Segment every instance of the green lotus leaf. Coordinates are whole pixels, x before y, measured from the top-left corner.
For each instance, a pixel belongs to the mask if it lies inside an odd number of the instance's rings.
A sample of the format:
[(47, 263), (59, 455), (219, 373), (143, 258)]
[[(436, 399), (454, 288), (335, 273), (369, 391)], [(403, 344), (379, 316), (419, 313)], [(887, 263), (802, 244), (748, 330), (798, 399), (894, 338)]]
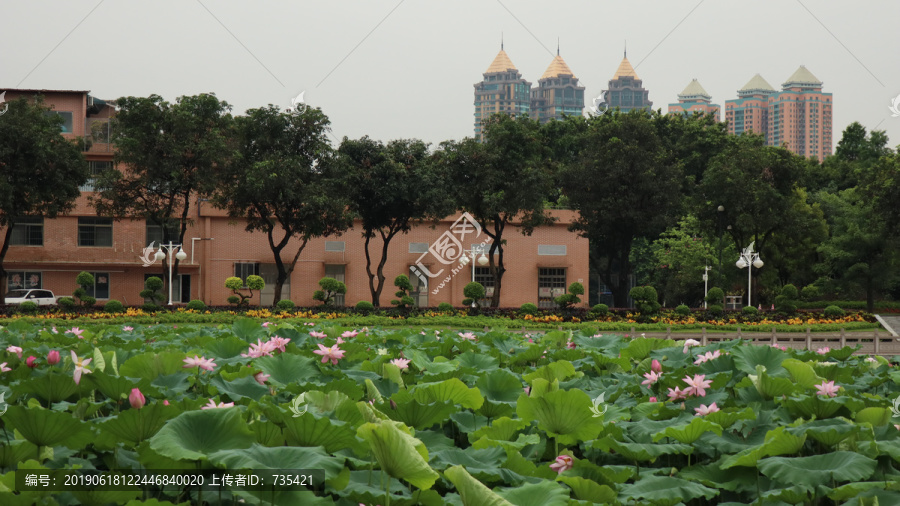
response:
[(17, 464), (37, 455), (38, 448), (33, 444), (25, 440), (11, 440), (8, 445), (4, 439), (4, 444), (0, 444), (0, 467), (9, 469), (14, 468)]
[(843, 419), (825, 419), (823, 420), (816, 420), (799, 426), (796, 430), (802, 430), (809, 436), (823, 444), (830, 446), (834, 446), (849, 437), (859, 432), (860, 426)]
[(333, 391), (324, 392), (317, 390), (311, 390), (304, 393), (304, 400), (310, 408), (314, 408), (318, 414), (322, 414), (335, 411), (343, 404), (350, 404), (355, 406), (355, 401), (353, 401), (346, 395), (339, 391)]
[(523, 377), (526, 382), (530, 384), (535, 378), (543, 378), (550, 382), (556, 380), (563, 381), (574, 376), (579, 375), (572, 363), (564, 360), (560, 360), (539, 368)]
[(543, 356), (546, 350), (544, 345), (535, 343), (525, 347), (523, 350), (516, 348), (516, 353), (509, 359), (511, 364), (516, 365), (528, 362), (535, 362)]
[(301, 382), (308, 379), (319, 377), (321, 373), (315, 365), (315, 359), (287, 353), (282, 353), (274, 356), (262, 357), (254, 360), (254, 365), (270, 376), (270, 381), (283, 385)]
[(465, 408), (475, 410), (481, 407), (485, 399), (477, 388), (468, 388), (463, 382), (456, 378), (452, 378), (441, 382), (431, 383), (421, 383), (415, 386), (410, 392), (413, 398), (420, 403), (427, 404), (435, 402), (439, 402), (450, 401)]
[(172, 374), (159, 376), (150, 382), (152, 386), (157, 388), (162, 393), (173, 397), (179, 394), (184, 394), (191, 385), (188, 379), (191, 375), (191, 373), (184, 371)]
[(876, 461), (853, 452), (843, 451), (838, 451), (830, 453), (815, 455), (807, 457), (773, 457), (762, 460), (757, 464), (761, 473), (774, 480), (794, 485), (802, 485), (813, 489), (820, 485), (829, 485), (836, 482), (859, 481), (871, 477), (874, 472)]
[(512, 415), (514, 412), (514, 403), (498, 402), (494, 402), (487, 400), (485, 400), (483, 405), (475, 412), (488, 418), (493, 419)]
[(161, 455), (176, 460), (206, 460), (210, 454), (222, 450), (247, 448), (255, 442), (255, 437), (246, 424), (238, 408), (218, 408), (202, 410), (187, 411), (170, 420), (153, 436), (149, 440), (150, 448)]
[(490, 489), (470, 475), (464, 467), (456, 465), (444, 471), (444, 476), (455, 486), (461, 497), (464, 506), (513, 506), (513, 504), (495, 493)]
[(411, 484), (421, 489), (429, 489), (440, 476), (427, 464), (428, 452), (423, 443), (409, 434), (408, 430), (398, 422), (390, 421), (385, 421), (378, 423), (367, 423), (359, 427), (356, 434), (368, 443), (382, 470), (392, 477), (405, 480)]
[(15, 428), (26, 440), (39, 447), (64, 445), (72, 449), (79, 450), (85, 447), (92, 440), (92, 433), (88, 424), (75, 418), (69, 413), (53, 411), (37, 407), (18, 405), (10, 405), (3, 417), (4, 422)]
[[(217, 339), (203, 347), (207, 353), (206, 356), (210, 357), (214, 357), (218, 360), (226, 360), (240, 357), (240, 355), (248, 352), (248, 343), (245, 341), (235, 336), (228, 336), (228, 337)], [(255, 340), (252, 344), (256, 344)]]
[(267, 339), (267, 335), (266, 331), (257, 320), (249, 318), (237, 318), (233, 323), (231, 329), (234, 335), (241, 339), (246, 343), (256, 343), (258, 339)]
[(782, 366), (788, 370), (793, 381), (798, 384), (807, 389), (813, 389), (814, 385), (821, 384), (825, 380), (821, 377), (817, 375), (813, 367), (810, 363), (801, 361), (793, 358), (787, 358), (782, 362)]
[(678, 477), (691, 481), (695, 481), (709, 487), (742, 493), (756, 491), (758, 482), (758, 474), (756, 470), (748, 467), (738, 467), (725, 470), (720, 468), (719, 462), (706, 465), (696, 465), (680, 471)]
[(882, 426), (890, 424), (893, 413), (889, 408), (879, 407), (868, 407), (857, 412), (854, 418), (857, 423), (868, 423), (874, 426)]
[(693, 453), (694, 447), (690, 445), (674, 443), (671, 444), (619, 442), (607, 436), (593, 442), (591, 446), (598, 449), (608, 452), (611, 450), (629, 460), (641, 462), (654, 462), (660, 455), (679, 454), (689, 455)]
[(790, 379), (782, 377), (773, 377), (767, 374), (765, 367), (761, 365), (757, 365), (755, 375), (747, 375), (764, 399), (770, 400), (793, 392), (795, 385)]
[[(21, 396), (32, 395), (37, 397), (49, 403), (55, 403), (70, 398), (77, 392), (79, 387), (75, 383), (72, 376), (59, 373), (52, 372), (45, 375), (28, 379), (10, 387), (14, 393)], [(81, 377), (83, 379), (92, 375), (88, 374)]]
[(882, 490), (873, 488), (862, 492), (857, 496), (850, 499), (842, 504), (842, 506), (874, 506), (900, 504), (900, 493), (888, 490)]
[(729, 408), (708, 414), (704, 418), (709, 421), (717, 424), (725, 428), (729, 428), (730, 427), (739, 420), (750, 420), (755, 418), (756, 414), (753, 409), (748, 407), (740, 411), (735, 411), (734, 408)]
[(839, 412), (844, 407), (851, 412), (853, 412), (863, 409), (864, 404), (861, 400), (842, 395), (832, 398), (828, 398), (817, 395), (803, 395), (790, 397), (781, 402), (790, 412), (792, 416), (806, 418), (810, 418), (814, 417), (818, 419), (830, 418)]
[(152, 381), (158, 377), (174, 374), (182, 371), (186, 354), (182, 352), (163, 351), (159, 353), (148, 352), (133, 356), (125, 361), (120, 367), (119, 371), (121, 376), (146, 379)]
[(523, 484), (517, 487), (507, 488), (500, 488), (496, 490), (496, 494), (517, 506), (563, 506), (568, 505), (570, 494), (567, 489), (552, 481), (545, 480), (538, 483), (529, 483)]
[(321, 447), (277, 447), (273, 448), (253, 444), (247, 449), (232, 449), (222, 450), (209, 455), (210, 463), (226, 469), (317, 469), (324, 470), (327, 479), (336, 476), (344, 467), (344, 460), (330, 455)]
[(501, 447), (507, 451), (520, 451), (525, 447), (529, 445), (536, 445), (541, 443), (542, 439), (538, 434), (519, 434), (514, 441), (498, 440), (483, 437), (472, 443), (472, 448), (479, 449), (483, 449), (497, 447)]
[(458, 355), (456, 359), (460, 367), (466, 367), (481, 372), (494, 370), (498, 368), (499, 361), (495, 358), (485, 354), (479, 353), (475, 353), (470, 351), (465, 353)]
[(108, 432), (120, 440), (135, 444), (147, 439), (154, 435), (163, 427), (167, 420), (171, 419), (178, 414), (178, 409), (174, 406), (166, 406), (160, 402), (155, 402), (138, 409), (130, 409), (122, 411), (115, 417), (97, 425), (102, 432)]
[(210, 385), (216, 388), (219, 394), (224, 394), (228, 396), (231, 401), (239, 401), (246, 398), (257, 400), (266, 395), (269, 395), (269, 389), (261, 385), (255, 380), (253, 376), (247, 376), (230, 381), (226, 381), (226, 379), (220, 376), (215, 376), (210, 381)]
[(511, 441), (516, 437), (518, 433), (529, 425), (529, 422), (519, 419), (514, 420), (507, 417), (502, 417), (493, 421), (489, 427), (484, 427), (470, 434), (469, 435), (469, 440), (474, 441), (483, 437), (495, 440)]
[(382, 376), (386, 379), (392, 381), (398, 385), (401, 389), (404, 388), (404, 382), (402, 378), (402, 372), (399, 367), (394, 364), (386, 363), (382, 365)]
[(540, 429), (545, 431), (549, 436), (556, 437), (561, 444), (575, 444), (596, 438), (603, 429), (602, 421), (591, 413), (592, 401), (585, 392), (577, 390), (558, 390), (546, 392), (539, 397), (521, 395), (516, 406), (517, 416), (524, 420), (536, 420)]
[(293, 416), (287, 416), (282, 420), (285, 425), (283, 432), (286, 442), (292, 446), (299, 446), (310, 447), (323, 446), (330, 453), (350, 448), (356, 450), (360, 449), (361, 445), (356, 438), (356, 431), (349, 425), (339, 421), (335, 421), (327, 418), (318, 418), (308, 411), (299, 417)]
[(154, 498), (145, 500), (141, 500), (137, 499), (127, 502), (124, 506), (190, 506), (190, 502), (177, 503), (173, 503), (169, 501), (160, 501)]
[(625, 348), (621, 350), (621, 357), (625, 359), (632, 359), (640, 361), (648, 357), (651, 351), (658, 349), (675, 346), (675, 341), (671, 339), (648, 338), (636, 337), (630, 341)]
[(757, 374), (757, 366), (761, 365), (765, 367), (765, 371), (771, 376), (782, 377), (786, 376), (787, 372), (781, 364), (788, 356), (785, 352), (770, 346), (758, 346), (748, 345), (734, 347), (731, 353), (736, 367), (740, 370), (749, 374)]
[(414, 366), (421, 371), (426, 371), (430, 374), (442, 374), (454, 371), (458, 369), (458, 364), (456, 361), (446, 362), (432, 361), (425, 353), (420, 350), (412, 349), (408, 349), (403, 352)]
[[(384, 413), (390, 418), (401, 422), (418, 430), (422, 430), (427, 429), (437, 424), (447, 420), (450, 414), (458, 412), (459, 408), (450, 401), (440, 402), (434, 402), (427, 404), (423, 404), (413, 399), (409, 399), (404, 401), (395, 401), (396, 408), (390, 407), (384, 409)], [(395, 393), (394, 400), (399, 396)]]
[(806, 432), (799, 436), (787, 432), (783, 426), (781, 426), (766, 433), (765, 440), (763, 444), (741, 451), (733, 455), (724, 458), (721, 464), (721, 469), (727, 469), (737, 466), (756, 467), (760, 459), (770, 456), (789, 455), (799, 452), (805, 442), (807, 437)]
[(634, 484), (621, 485), (621, 497), (631, 500), (643, 499), (657, 505), (673, 505), (702, 497), (711, 499), (719, 494), (717, 490), (692, 482), (678, 478), (666, 476), (650, 476), (642, 478)]
[(794, 486), (780, 489), (770, 490), (763, 492), (760, 497), (768, 502), (772, 502), (781, 501), (790, 504), (795, 504), (808, 503), (812, 498), (812, 491), (809, 490), (802, 486)]
[(140, 497), (143, 492), (135, 486), (133, 490), (110, 490), (101, 488), (89, 490), (74, 490), (69, 492), (82, 504), (121, 504)]
[(837, 487), (828, 493), (828, 497), (835, 501), (845, 501), (859, 496), (865, 492), (874, 489), (882, 489), (886, 486), (884, 482), (853, 482)]
[(257, 443), (263, 446), (271, 447), (282, 446), (286, 443), (281, 428), (275, 423), (271, 421), (258, 421), (251, 424), (250, 429), (254, 432)]
[(119, 401), (127, 398), (133, 388), (140, 388), (142, 392), (146, 392), (150, 382), (146, 380), (142, 380), (137, 384), (127, 378), (119, 376), (115, 376), (99, 371), (95, 371), (91, 374), (82, 376), (82, 381), (94, 387), (107, 397), (115, 401)]
[(595, 364), (600, 368), (613, 372), (618, 372), (628, 370), (630, 369), (630, 362), (628, 358), (620, 357), (612, 357), (599, 353), (592, 353)]
[(99, 348), (94, 348), (92, 356), (91, 370), (96, 371), (105, 371), (106, 365), (105, 359), (102, 350)]
[(684, 425), (669, 427), (664, 430), (653, 435), (653, 441), (656, 442), (665, 437), (670, 437), (675, 439), (682, 443), (691, 444), (706, 432), (713, 432), (721, 436), (723, 427), (707, 420), (702, 417), (697, 416), (692, 419), (690, 423)]
[(480, 375), (475, 384), (485, 398), (493, 401), (506, 402), (515, 402), (523, 391), (522, 381), (517, 375), (505, 369), (497, 369)]
[(557, 480), (563, 482), (571, 488), (577, 499), (582, 500), (589, 501), (596, 504), (608, 504), (615, 503), (617, 495), (615, 491), (607, 485), (598, 483), (594, 481), (578, 476), (570, 476), (560, 475)]
[[(350, 471), (347, 486), (343, 489), (343, 493), (357, 502), (369, 505), (385, 504), (385, 488), (391, 493), (391, 504), (414, 504), (408, 501), (412, 498), (407, 487), (397, 479), (390, 477), (383, 479), (380, 472), (376, 470), (374, 476), (372, 471)], [(416, 492), (431, 492), (430, 490), (422, 491)]]
[(505, 449), (497, 446), (480, 449), (470, 448), (465, 449), (455, 448), (432, 453), (429, 463), (435, 470), (440, 471), (455, 465), (462, 465), (475, 478), (483, 481), (502, 482), (508, 483), (523, 480), (510, 470), (501, 468), (502, 463), (507, 460), (507, 453)]

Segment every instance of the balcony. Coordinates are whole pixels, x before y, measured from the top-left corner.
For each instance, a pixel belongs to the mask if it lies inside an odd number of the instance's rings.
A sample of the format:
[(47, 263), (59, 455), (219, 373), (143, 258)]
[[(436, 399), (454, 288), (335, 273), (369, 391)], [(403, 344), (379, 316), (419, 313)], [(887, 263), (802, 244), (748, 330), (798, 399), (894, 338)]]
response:
[(85, 131), (83, 151), (87, 153), (110, 153), (114, 150), (111, 141), (111, 127), (109, 118), (85, 118)]

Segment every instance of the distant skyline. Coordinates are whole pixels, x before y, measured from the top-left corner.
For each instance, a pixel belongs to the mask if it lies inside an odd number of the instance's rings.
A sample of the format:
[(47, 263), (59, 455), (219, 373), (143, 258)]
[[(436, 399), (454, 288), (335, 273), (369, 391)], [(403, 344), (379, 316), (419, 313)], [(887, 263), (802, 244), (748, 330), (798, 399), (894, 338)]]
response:
[(233, 106), (233, 115), (272, 103), (286, 109), (301, 91), (307, 103), (321, 108), (331, 120), (334, 138), (370, 136), (377, 139), (418, 138), (435, 144), (472, 135), (474, 88), (499, 50), (502, 35), (507, 53), (524, 78), (535, 83), (554, 58), (559, 40), (560, 54), (585, 88), (586, 107), (607, 85), (621, 61), (626, 39), (629, 57), (656, 108), (665, 112), (692, 79), (697, 78), (718, 105), (737, 96), (738, 90), (758, 72), (776, 89), (801, 65), (805, 65), (834, 97), (834, 145), (851, 121), (887, 132), (892, 148), (900, 144), (900, 117), (891, 117), (890, 104), (900, 93), (900, 69), (895, 56), (900, 40), (900, 1), (884, 0), (853, 3), (842, 0), (764, 0), (751, 3), (723, 0), (598, 2), (587, 0), (562, 0), (551, 5), (535, 0), (459, 0), (452, 2), (426, 2), (414, 0), (376, 0), (363, 3), (328, 0), (301, 2), (277, 0), (252, 4), (235, 0), (174, 0), (118, 2), (102, 0), (75, 0), (53, 3), (15, 0), (4, 2), (0, 35), (0, 91), (11, 88), (82, 89), (101, 99), (159, 94), (171, 102), (183, 95), (212, 92)]

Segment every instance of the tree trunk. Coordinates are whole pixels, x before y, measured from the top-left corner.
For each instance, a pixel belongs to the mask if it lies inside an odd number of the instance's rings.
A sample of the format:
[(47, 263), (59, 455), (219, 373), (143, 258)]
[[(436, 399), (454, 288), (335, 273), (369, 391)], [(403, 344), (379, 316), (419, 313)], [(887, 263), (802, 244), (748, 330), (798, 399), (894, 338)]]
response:
[(11, 222), (6, 229), (2, 247), (0, 247), (0, 302), (5, 303), (5, 296), (8, 283), (7, 276), (7, 272), (4, 266), (5, 257), (8, 251), (13, 225)]
[(371, 257), (369, 248), (370, 240), (374, 232), (366, 230), (365, 235), (365, 242), (364, 247), (366, 259), (366, 271), (368, 276), (369, 282), (370, 293), (372, 297), (372, 303), (375, 307), (379, 307), (379, 300), (380, 290), (376, 292), (374, 279), (375, 275), (371, 269)]

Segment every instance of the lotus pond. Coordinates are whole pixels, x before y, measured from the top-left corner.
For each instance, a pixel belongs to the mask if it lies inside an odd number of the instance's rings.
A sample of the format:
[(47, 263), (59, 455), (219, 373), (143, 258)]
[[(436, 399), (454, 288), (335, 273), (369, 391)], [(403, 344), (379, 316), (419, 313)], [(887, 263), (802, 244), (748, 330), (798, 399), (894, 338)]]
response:
[[(695, 342), (566, 331), (530, 335), (502, 331), (464, 332), (423, 328), (354, 330), (327, 322), (313, 324), (266, 323), (241, 318), (232, 324), (202, 327), (102, 325), (66, 328), (14, 322), (0, 330), (0, 435), (0, 504), (268, 504), (425, 505), (718, 504), (900, 504), (900, 420), (899, 373), (886, 358), (853, 355), (853, 349), (796, 351), (735, 341), (702, 346)], [(16, 473), (62, 470), (229, 470), (252, 469), (318, 470), (324, 478), (306, 488), (255, 490), (235, 487), (213, 492), (190, 486), (33, 490), (17, 486)]]

